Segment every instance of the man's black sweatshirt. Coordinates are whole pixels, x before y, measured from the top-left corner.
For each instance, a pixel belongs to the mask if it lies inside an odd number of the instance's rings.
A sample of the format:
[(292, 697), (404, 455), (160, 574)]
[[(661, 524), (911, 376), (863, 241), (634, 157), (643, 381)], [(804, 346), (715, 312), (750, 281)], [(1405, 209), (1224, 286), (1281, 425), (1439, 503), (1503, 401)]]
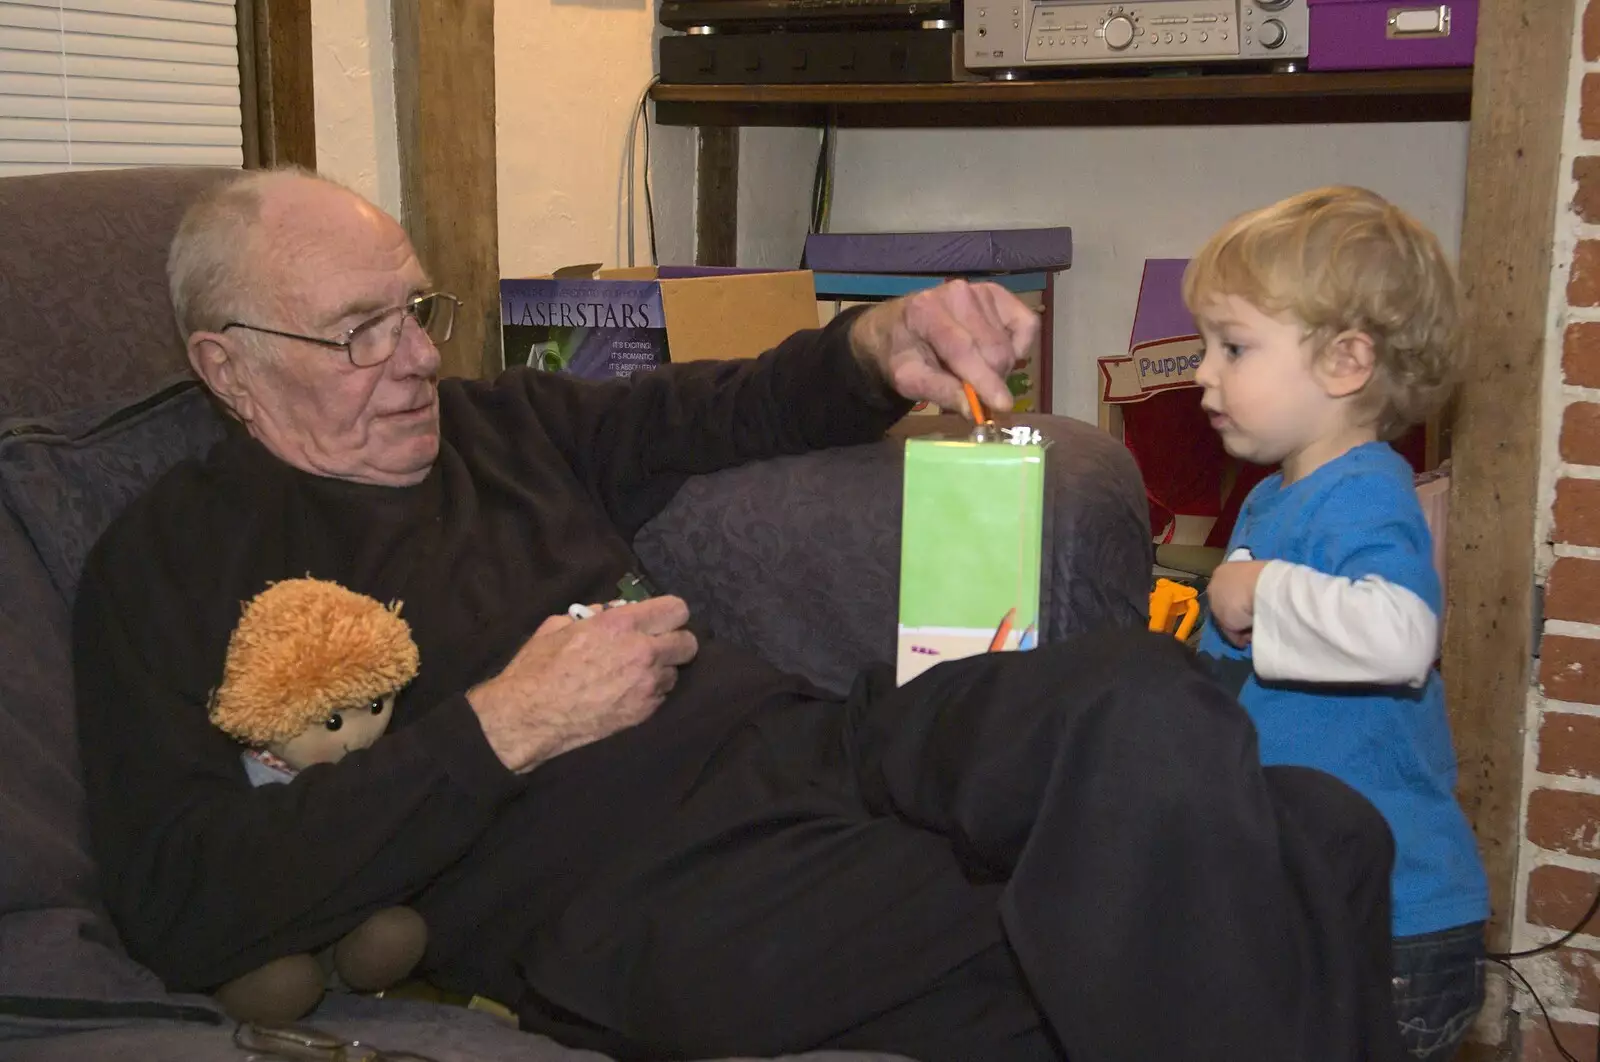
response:
[[(492, 382), (441, 382), (442, 449), (422, 483), (398, 489), (323, 478), (286, 465), (236, 426), (205, 460), (177, 466), (116, 522), (91, 554), (75, 609), (75, 663), (91, 829), (110, 908), (131, 952), (175, 989), (207, 990), (275, 956), (325, 945), (382, 905), (417, 901), (428, 915), (438, 962), (475, 939), (504, 889), (527, 890), (515, 916), (530, 925), (581, 883), (586, 867), (662, 813), (743, 717), (767, 704), (811, 696), (803, 684), (724, 644), (709, 642), (652, 721), (516, 777), (492, 753), (464, 692), (499, 671), (543, 620), (572, 604), (613, 598), (617, 579), (634, 565), (629, 540), (671, 497), (685, 476), (768, 456), (875, 439), (905, 410), (849, 351), (849, 315), (751, 362), (687, 364), (609, 384), (515, 370)], [(242, 605), (273, 581), (309, 575), (402, 606), (421, 651), (421, 673), (399, 699), (390, 731), (372, 748), (303, 772), (289, 785), (251, 788), (236, 744), (209, 723), (206, 708)], [(523, 846), (524, 860), (488, 859), (489, 867), (515, 867), (519, 881), (481, 881), (476, 846)], [(509, 803), (521, 804), (513, 837), (494, 826)], [(542, 807), (534, 788), (564, 796)]]

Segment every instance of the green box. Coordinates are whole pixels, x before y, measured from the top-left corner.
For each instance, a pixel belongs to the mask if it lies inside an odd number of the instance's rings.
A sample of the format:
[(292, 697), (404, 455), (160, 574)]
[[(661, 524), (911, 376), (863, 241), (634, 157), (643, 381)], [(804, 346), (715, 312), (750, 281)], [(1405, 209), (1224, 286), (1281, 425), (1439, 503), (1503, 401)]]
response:
[(901, 685), (936, 664), (989, 651), (998, 639), (998, 649), (1028, 648), (1037, 641), (1041, 574), (1044, 448), (1035, 444), (914, 439), (906, 442), (897, 678)]

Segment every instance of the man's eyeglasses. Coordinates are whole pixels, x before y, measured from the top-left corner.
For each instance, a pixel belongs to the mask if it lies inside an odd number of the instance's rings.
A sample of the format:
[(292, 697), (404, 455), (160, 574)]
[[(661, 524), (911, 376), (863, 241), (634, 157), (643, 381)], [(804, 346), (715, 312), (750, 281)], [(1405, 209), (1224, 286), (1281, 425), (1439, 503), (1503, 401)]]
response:
[(407, 318), (414, 319), (435, 345), (441, 345), (450, 339), (460, 299), (444, 291), (412, 296), (404, 303), (381, 312), (350, 329), (337, 338), (314, 336), (267, 328), (238, 321), (228, 322), (220, 331), (236, 328), (307, 342), (345, 353), (355, 368), (370, 368), (383, 364), (397, 352)]
[(250, 1060), (266, 1058), (290, 1062), (435, 1062), (429, 1056), (408, 1052), (386, 1051), (356, 1040), (348, 1040), (311, 1027), (294, 1025), (268, 1025), (245, 1022), (236, 1026), (233, 1036), (234, 1045), (249, 1053)]

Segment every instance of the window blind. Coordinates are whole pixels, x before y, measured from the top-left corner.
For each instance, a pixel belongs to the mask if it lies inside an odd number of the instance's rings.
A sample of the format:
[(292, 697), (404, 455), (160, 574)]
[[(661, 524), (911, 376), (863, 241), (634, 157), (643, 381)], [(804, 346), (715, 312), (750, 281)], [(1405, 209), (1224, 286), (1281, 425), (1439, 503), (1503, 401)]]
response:
[(0, 0), (0, 176), (74, 169), (150, 165), (203, 165), (237, 167), (243, 163), (235, 0)]

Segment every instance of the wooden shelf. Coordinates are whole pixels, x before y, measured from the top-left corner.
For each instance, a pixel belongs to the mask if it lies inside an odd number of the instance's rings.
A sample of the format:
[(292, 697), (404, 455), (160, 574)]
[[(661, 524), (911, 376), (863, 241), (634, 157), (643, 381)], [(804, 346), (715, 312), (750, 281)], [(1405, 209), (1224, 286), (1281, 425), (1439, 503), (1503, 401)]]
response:
[(1086, 126), (1462, 121), (1469, 118), (1472, 80), (1471, 69), (1325, 73), (1222, 73), (1183, 76), (1067, 77), (1012, 82), (978, 81), (933, 84), (868, 84), (656, 85), (651, 92), (658, 123), (683, 126), (822, 125), (877, 127)]

